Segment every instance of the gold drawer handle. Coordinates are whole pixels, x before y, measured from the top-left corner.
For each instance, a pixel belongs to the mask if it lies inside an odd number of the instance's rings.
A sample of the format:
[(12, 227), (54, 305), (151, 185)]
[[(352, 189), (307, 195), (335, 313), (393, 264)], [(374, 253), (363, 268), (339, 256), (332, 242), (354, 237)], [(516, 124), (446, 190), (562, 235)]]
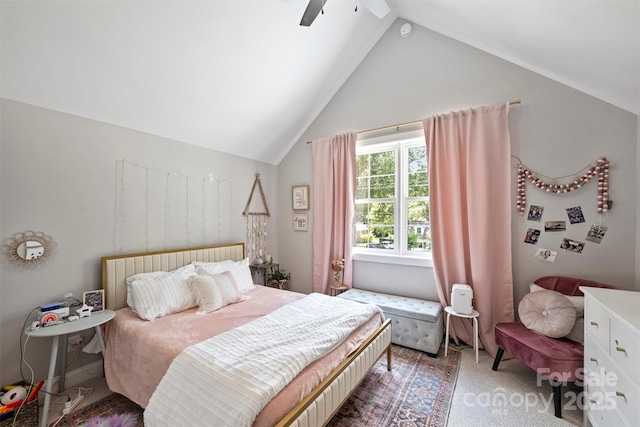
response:
[(590, 360), (592, 362), (598, 363), (598, 360), (595, 358), (591, 357)]
[(620, 347), (616, 347), (616, 350), (620, 352), (624, 352), (626, 355), (626, 350), (624, 348)]
[(597, 401), (592, 399), (590, 399), (590, 403), (595, 404), (593, 405), (597, 404)]
[(625, 398), (626, 400), (626, 397), (624, 393), (617, 391), (616, 392), (616, 396)]
[(589, 323), (593, 326), (596, 326), (597, 328), (598, 324), (597, 322), (592, 321)]

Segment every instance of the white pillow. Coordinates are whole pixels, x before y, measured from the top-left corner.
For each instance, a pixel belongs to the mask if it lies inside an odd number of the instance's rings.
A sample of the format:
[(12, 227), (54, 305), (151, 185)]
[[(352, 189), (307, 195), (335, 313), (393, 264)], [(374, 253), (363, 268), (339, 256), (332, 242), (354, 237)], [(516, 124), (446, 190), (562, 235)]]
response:
[(204, 314), (213, 312), (227, 305), (243, 301), (247, 298), (239, 294), (235, 281), (231, 272), (227, 271), (222, 273), (210, 275), (198, 275), (191, 278), (190, 285), (199, 307), (197, 314)]
[(571, 332), (575, 325), (576, 321), (576, 310), (572, 303), (562, 294), (558, 292), (550, 290), (544, 290), (529, 293), (523, 298), (518, 307), (518, 313), (521, 320), (525, 327), (538, 333), (553, 338), (559, 338), (564, 337)]
[(188, 283), (190, 277), (196, 275), (195, 268), (191, 265), (187, 265), (165, 275), (143, 279), (133, 281), (131, 285), (131, 295), (133, 304), (138, 315), (141, 319), (148, 320), (152, 320), (158, 317), (182, 311), (197, 305)]
[(253, 289), (255, 287), (249, 265), (249, 258), (246, 258), (243, 260), (235, 263), (235, 264), (230, 271), (234, 278), (239, 291), (242, 292)]
[[(562, 294), (575, 306), (576, 312), (576, 318), (584, 318), (584, 296), (571, 296)], [(534, 292), (544, 290), (548, 290), (534, 283), (530, 283), (530, 292)]]
[(240, 292), (243, 292), (254, 288), (253, 278), (249, 266), (249, 259), (248, 257), (243, 260), (238, 262), (230, 261), (225, 261), (217, 263), (209, 263), (202, 265), (197, 268), (197, 272), (201, 275), (206, 274), (218, 274), (227, 271), (231, 272), (235, 280), (237, 287)]
[(132, 287), (136, 281), (147, 280), (160, 277), (164, 277), (170, 273), (163, 271), (157, 271), (155, 272), (143, 273), (139, 273), (135, 275), (131, 276), (126, 279), (127, 287), (127, 304), (134, 313), (137, 313), (133, 299), (133, 294)]

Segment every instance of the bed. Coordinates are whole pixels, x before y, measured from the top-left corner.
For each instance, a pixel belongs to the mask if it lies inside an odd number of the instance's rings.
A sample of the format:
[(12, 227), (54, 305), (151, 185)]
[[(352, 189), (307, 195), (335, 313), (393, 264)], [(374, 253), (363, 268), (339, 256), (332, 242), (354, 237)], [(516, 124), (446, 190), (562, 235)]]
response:
[[(307, 299), (303, 294), (256, 285), (243, 293), (245, 300), (240, 303), (229, 305), (205, 316), (195, 315), (197, 307), (160, 317), (151, 322), (142, 320), (128, 308), (127, 278), (136, 274), (178, 270), (194, 263), (212, 263), (224, 261), (239, 263), (245, 259), (244, 243), (234, 243), (226, 245), (106, 257), (102, 257), (102, 285), (105, 292), (106, 308), (116, 310), (116, 317), (105, 326), (105, 374), (110, 389), (125, 396), (146, 408), (164, 381), (173, 359), (186, 348), (200, 342), (211, 334), (225, 336), (220, 330), (244, 328), (252, 320), (261, 319), (283, 306), (293, 306)], [(252, 426), (323, 426), (330, 420), (382, 355), (387, 354), (387, 368), (391, 370), (391, 323), (380, 316), (373, 316), (356, 329), (338, 346), (306, 367), (260, 411)], [(128, 334), (136, 339), (122, 338)]]

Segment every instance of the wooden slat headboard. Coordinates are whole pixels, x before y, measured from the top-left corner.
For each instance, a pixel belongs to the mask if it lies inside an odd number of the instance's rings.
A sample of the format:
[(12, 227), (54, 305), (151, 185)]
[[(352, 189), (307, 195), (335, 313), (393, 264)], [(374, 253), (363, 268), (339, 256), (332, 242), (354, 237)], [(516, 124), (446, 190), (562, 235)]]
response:
[(135, 274), (158, 271), (171, 271), (195, 261), (204, 262), (214, 262), (228, 260), (241, 261), (245, 256), (244, 243), (233, 243), (224, 245), (142, 253), (103, 257), (101, 258), (102, 272), (102, 287), (105, 291), (105, 304), (107, 309), (115, 310), (126, 307), (127, 293), (126, 278)]

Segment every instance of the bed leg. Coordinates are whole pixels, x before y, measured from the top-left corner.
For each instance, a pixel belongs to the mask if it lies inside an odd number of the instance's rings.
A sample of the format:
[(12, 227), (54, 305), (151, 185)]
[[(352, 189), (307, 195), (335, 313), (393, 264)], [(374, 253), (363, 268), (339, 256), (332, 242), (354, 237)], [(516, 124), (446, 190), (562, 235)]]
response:
[(387, 370), (390, 371), (392, 370), (392, 348), (390, 344), (387, 349)]

